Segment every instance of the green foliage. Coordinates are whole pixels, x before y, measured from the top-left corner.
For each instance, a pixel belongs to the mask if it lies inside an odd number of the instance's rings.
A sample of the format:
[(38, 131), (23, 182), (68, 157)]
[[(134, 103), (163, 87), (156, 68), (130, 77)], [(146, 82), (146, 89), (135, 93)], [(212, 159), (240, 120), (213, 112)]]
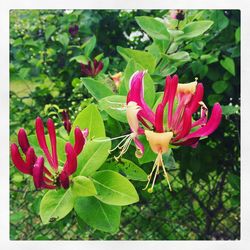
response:
[(72, 183), (71, 191), (74, 198), (85, 196), (92, 196), (96, 195), (96, 190), (94, 185), (92, 181), (88, 178), (84, 176), (76, 176), (72, 181), (73, 185)]
[(135, 189), (131, 183), (124, 177), (121, 175), (113, 171), (109, 170), (103, 170), (93, 175), (93, 181), (97, 191), (97, 193), (96, 197), (103, 202), (112, 205), (124, 205), (122, 206), (127, 205), (137, 202), (139, 199), (138, 195)]
[(62, 189), (63, 190), (52, 190), (47, 192), (44, 196), (41, 202), (40, 209), (40, 215), (43, 223), (45, 224), (52, 223), (65, 217), (73, 208), (74, 201), (72, 196), (71, 189), (69, 189), (66, 191)]
[(114, 233), (118, 231), (118, 229), (120, 221), (121, 207), (117, 206), (108, 205), (102, 202), (94, 197), (83, 197), (85, 198), (81, 198), (77, 199), (76, 204), (75, 202), (74, 208), (79, 217), (86, 223), (92, 227), (103, 231), (108, 232)]
[[(15, 168), (11, 166), (11, 189), (16, 190), (26, 188), (23, 197), (15, 191), (11, 191), (11, 239), (22, 237), (15, 228), (19, 227), (21, 232), (27, 231), (25, 222), (30, 218), (35, 228), (33, 238), (37, 240), (57, 239), (54, 233), (43, 235), (40, 231), (41, 221), (37, 219), (39, 213), (42, 220), (43, 228), (67, 232), (68, 238), (99, 239), (231, 239), (227, 230), (227, 226), (231, 229), (232, 219), (224, 218), (224, 214), (230, 214), (232, 218), (239, 218), (240, 184), (239, 130), (240, 96), (240, 11), (206, 10), (184, 10), (185, 18), (179, 21), (171, 18), (169, 11), (165, 10), (146, 11), (100, 10), (75, 10), (71, 12), (60, 10), (12, 10), (10, 16), (10, 66), (11, 86), (10, 119), (11, 141), (16, 142), (16, 133), (18, 128), (23, 127), (28, 131), (30, 143), (38, 156), (43, 154), (34, 135), (34, 119), (39, 115), (45, 120), (50, 116), (57, 127), (57, 147), (60, 169), (66, 161), (65, 148), (66, 141), (74, 142), (74, 128), (78, 126), (82, 130), (88, 127), (89, 133), (84, 150), (77, 158), (78, 166), (76, 173), (70, 178), (70, 188), (66, 190), (51, 190), (47, 192), (28, 192), (34, 189), (31, 178), (17, 173)], [(216, 132), (200, 142), (196, 149), (185, 147), (173, 148), (163, 155), (164, 164), (169, 172), (173, 192), (168, 192), (167, 184), (164, 178), (158, 177), (155, 187), (156, 192), (150, 194), (142, 190), (156, 158), (144, 136), (138, 136), (145, 148), (144, 156), (139, 159), (135, 158), (133, 143), (122, 159), (116, 162), (110, 154), (111, 146), (111, 138), (130, 133), (125, 110), (130, 77), (138, 70), (146, 70), (144, 82), (144, 96), (147, 103), (154, 111), (162, 98), (166, 75), (177, 73), (179, 77), (179, 82), (191, 82), (198, 76), (198, 81), (203, 83), (205, 90), (204, 103), (208, 105), (209, 115), (212, 106), (218, 101), (222, 104), (223, 120)], [(80, 66), (94, 60), (103, 61), (104, 67), (100, 73), (94, 77), (83, 77)], [(64, 129), (61, 113), (64, 108), (68, 110), (72, 124), (72, 129), (69, 135)], [(68, 224), (75, 230), (76, 217), (80, 227), (76, 234), (70, 235), (66, 228)], [(122, 71), (120, 82), (116, 83), (112, 80), (111, 75)], [(68, 28), (77, 24), (79, 29), (77, 35), (71, 35)], [(22, 206), (21, 201), (24, 197), (29, 206)], [(32, 212), (28, 212), (22, 207), (28, 207)], [(45, 136), (47, 141), (50, 150), (49, 137)], [(120, 141), (112, 140), (116, 146)], [(45, 158), (45, 166), (50, 166)]]
[(84, 85), (92, 96), (97, 100), (99, 100), (105, 97), (113, 95), (113, 94), (112, 90), (103, 83), (99, 81), (94, 80), (90, 78), (82, 78), (82, 81)]

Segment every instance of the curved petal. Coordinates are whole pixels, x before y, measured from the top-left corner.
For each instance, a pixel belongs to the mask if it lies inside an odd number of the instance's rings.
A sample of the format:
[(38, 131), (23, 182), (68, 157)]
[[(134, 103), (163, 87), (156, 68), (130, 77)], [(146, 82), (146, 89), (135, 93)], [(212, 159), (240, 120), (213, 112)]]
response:
[(176, 93), (178, 82), (178, 76), (176, 75), (174, 75), (171, 80), (171, 84), (169, 88), (169, 92), (168, 109), (168, 128), (171, 128), (172, 124), (172, 119), (173, 105)]
[(192, 114), (190, 110), (190, 109), (186, 108), (184, 112), (182, 121), (181, 128), (180, 127), (178, 132), (177, 130), (177, 135), (173, 140), (173, 142), (175, 142), (181, 139), (186, 136), (190, 132), (192, 121)]
[(33, 170), (33, 167), (37, 159), (36, 155), (33, 148), (31, 147), (30, 147), (27, 152), (26, 155), (26, 165), (28, 169), (29, 167), (31, 174)]
[(197, 88), (196, 86), (196, 91), (193, 97), (188, 105), (189, 108), (192, 113), (192, 114), (196, 112), (200, 105), (199, 102), (202, 101), (204, 93), (204, 88), (202, 83), (198, 83)]
[(77, 168), (77, 156), (74, 149), (70, 143), (68, 141), (65, 146), (65, 150), (67, 158), (67, 159), (64, 166), (63, 171), (65, 171), (69, 176), (75, 172)]
[(164, 94), (163, 97), (162, 104), (165, 106), (169, 99), (169, 96), (172, 79), (171, 76), (167, 76), (165, 82)]
[(135, 146), (136, 144), (136, 149), (137, 149), (135, 153), (135, 155), (137, 158), (141, 158), (143, 156), (144, 152), (144, 146), (141, 142), (136, 136), (134, 139)]
[(39, 117), (37, 117), (35, 126), (36, 128), (36, 133), (38, 141), (39, 144), (44, 153), (45, 154), (48, 161), (51, 166), (54, 167), (54, 164), (52, 158), (48, 149), (48, 148), (45, 137), (44, 127), (42, 119)]
[(20, 130), (19, 128), (18, 135), (18, 142), (24, 154), (25, 154), (30, 146), (27, 136), (26, 132), (22, 127)]
[(29, 174), (32, 175), (32, 168), (29, 166), (28, 168), (26, 162), (23, 160), (21, 156), (17, 145), (16, 144), (12, 144), (11, 147), (11, 156), (13, 164), (14, 164), (19, 171), (25, 174)]
[(34, 165), (33, 172), (33, 176), (34, 184), (36, 188), (36, 189), (40, 189), (43, 188), (45, 183), (44, 182), (43, 176), (44, 170), (44, 158), (42, 157), (38, 157), (35, 164)]
[(53, 162), (55, 170), (59, 169), (58, 168), (58, 163), (57, 150), (56, 137), (56, 133), (54, 124), (52, 120), (52, 119), (49, 118), (47, 121), (47, 126), (50, 139), (52, 151), (52, 154)]
[(165, 132), (164, 131), (163, 121), (164, 111), (164, 107), (165, 107), (161, 102), (157, 107), (155, 115), (155, 128), (156, 132), (161, 133)]
[(135, 102), (139, 107), (140, 105), (141, 109), (138, 113), (138, 116), (140, 116), (144, 118), (153, 124), (154, 124), (154, 114), (153, 112), (146, 103), (144, 99), (144, 85), (143, 78), (144, 80), (145, 71), (137, 71), (131, 76), (129, 85), (129, 89), (130, 89), (127, 96), (127, 104), (130, 102)]
[(76, 155), (79, 155), (81, 152), (86, 141), (84, 136), (80, 128), (78, 127), (76, 127), (74, 131), (75, 139), (74, 148)]
[(215, 103), (217, 104), (214, 104), (210, 118), (205, 126), (204, 126), (200, 128), (194, 132), (191, 133), (183, 139), (186, 141), (188, 139), (196, 137), (202, 137), (207, 136), (214, 132), (220, 124), (222, 116), (222, 109), (219, 103)]
[(59, 178), (61, 185), (64, 189), (68, 189), (70, 184), (69, 179), (69, 178), (68, 174), (64, 171), (63, 170), (59, 176)]
[(82, 130), (82, 133), (86, 141), (87, 136), (88, 138), (89, 132), (88, 128), (84, 128), (86, 129)]

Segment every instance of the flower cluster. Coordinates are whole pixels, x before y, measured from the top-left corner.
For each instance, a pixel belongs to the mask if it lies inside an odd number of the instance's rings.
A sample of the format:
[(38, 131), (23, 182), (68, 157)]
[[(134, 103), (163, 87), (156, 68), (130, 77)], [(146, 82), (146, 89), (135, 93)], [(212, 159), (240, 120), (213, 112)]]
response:
[(67, 110), (63, 110), (62, 113), (62, 119), (64, 127), (68, 134), (70, 133), (72, 125), (70, 119), (69, 114)]
[(70, 182), (69, 177), (76, 171), (77, 167), (77, 157), (82, 151), (86, 141), (86, 138), (88, 134), (88, 130), (81, 131), (77, 126), (74, 131), (75, 140), (74, 147), (68, 142), (65, 143), (66, 160), (63, 167), (59, 166), (57, 150), (57, 146), (56, 135), (55, 127), (53, 121), (50, 119), (47, 120), (47, 126), (51, 147), (51, 153), (49, 150), (47, 143), (42, 119), (38, 117), (35, 124), (37, 140), (41, 149), (46, 157), (47, 162), (49, 163), (50, 167), (45, 167), (45, 160), (43, 156), (37, 156), (33, 148), (30, 144), (25, 130), (21, 128), (18, 133), (18, 143), (24, 156), (25, 161), (19, 151), (18, 147), (15, 143), (11, 145), (11, 154), (12, 160), (17, 169), (23, 173), (29, 175), (33, 176), (34, 184), (37, 189), (53, 189), (62, 187), (65, 189), (69, 188)]
[(70, 26), (68, 30), (71, 36), (73, 37), (77, 35), (79, 30), (79, 26), (77, 25), (72, 25), (74, 26)]
[(81, 64), (81, 71), (83, 75), (84, 76), (88, 76), (93, 77), (99, 74), (100, 72), (103, 68), (103, 66), (104, 66), (102, 61), (97, 61), (95, 58), (92, 64), (91, 60), (90, 62), (89, 60), (87, 65), (85, 64)]
[[(126, 152), (130, 143), (133, 140), (137, 148), (136, 153), (136, 157), (142, 157), (144, 150), (144, 146), (139, 139), (138, 135), (145, 135), (153, 152), (158, 154), (152, 170), (149, 176), (149, 180), (146, 189), (150, 181), (153, 173), (155, 172), (151, 191), (153, 188), (156, 177), (159, 172), (161, 166), (168, 182), (167, 174), (161, 154), (167, 153), (170, 144), (177, 146), (181, 145), (195, 147), (197, 146), (200, 139), (211, 134), (216, 130), (220, 123), (222, 115), (222, 110), (219, 103), (214, 104), (209, 121), (207, 117), (208, 110), (206, 106), (202, 100), (203, 99), (204, 89), (202, 83), (193, 82), (186, 84), (179, 84), (177, 75), (166, 77), (166, 82), (163, 96), (154, 113), (144, 100), (144, 79), (145, 71), (138, 71), (133, 74), (130, 80), (129, 87), (129, 92), (127, 96), (127, 107), (126, 109), (127, 119), (131, 129), (131, 133), (124, 138), (124, 144), (119, 146), (121, 150), (120, 156)], [(200, 106), (201, 110), (199, 120), (193, 121), (193, 114), (197, 112)]]

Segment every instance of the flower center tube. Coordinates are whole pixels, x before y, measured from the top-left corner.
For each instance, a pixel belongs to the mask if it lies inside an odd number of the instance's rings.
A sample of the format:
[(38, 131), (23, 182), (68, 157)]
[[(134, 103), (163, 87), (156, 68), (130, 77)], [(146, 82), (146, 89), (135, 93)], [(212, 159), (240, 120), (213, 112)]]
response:
[[(156, 160), (155, 161), (151, 172), (148, 176), (148, 182), (145, 188), (144, 189), (144, 190), (149, 189), (148, 190), (148, 192), (153, 192), (153, 189), (155, 184), (156, 178), (160, 171), (160, 168), (162, 168), (164, 177), (167, 181), (170, 191), (172, 191), (171, 185), (170, 184), (168, 175), (163, 161), (162, 154), (167, 153), (169, 148), (169, 143), (173, 136), (173, 132), (169, 132), (159, 133), (147, 130), (145, 130), (145, 134), (151, 148), (153, 152), (157, 154)], [(150, 183), (153, 175), (154, 175), (151, 187), (148, 189)]]

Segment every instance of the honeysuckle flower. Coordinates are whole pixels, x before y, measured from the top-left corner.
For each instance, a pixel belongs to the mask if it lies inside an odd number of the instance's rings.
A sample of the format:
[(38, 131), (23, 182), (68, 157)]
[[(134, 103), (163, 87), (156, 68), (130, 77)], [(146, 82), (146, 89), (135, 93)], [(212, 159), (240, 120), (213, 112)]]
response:
[(89, 60), (87, 65), (83, 64), (81, 64), (81, 71), (84, 76), (89, 76), (93, 77), (99, 74), (99, 72), (103, 69), (103, 65), (104, 66), (102, 61), (97, 61), (95, 58), (92, 64), (91, 60), (90, 62)]
[(184, 20), (185, 17), (184, 10), (176, 9), (178, 10), (170, 10), (170, 16), (172, 19), (176, 19), (180, 21), (183, 20)]
[(77, 25), (72, 25), (74, 26), (70, 26), (68, 32), (69, 30), (70, 35), (73, 37), (77, 35), (79, 30), (79, 26)]
[(70, 181), (69, 177), (76, 171), (77, 167), (77, 157), (82, 151), (86, 141), (86, 138), (88, 134), (88, 130), (81, 131), (77, 126), (74, 131), (75, 142), (73, 147), (69, 142), (65, 143), (66, 160), (63, 166), (59, 165), (58, 157), (57, 152), (56, 133), (54, 124), (52, 120), (50, 119), (47, 120), (47, 127), (51, 146), (51, 150), (49, 150), (45, 136), (44, 127), (42, 119), (38, 117), (35, 124), (37, 140), (50, 166), (48, 167), (45, 166), (45, 161), (43, 156), (37, 156), (34, 151), (34, 148), (30, 144), (25, 130), (21, 128), (18, 133), (18, 143), (24, 155), (24, 160), (21, 155), (18, 147), (15, 143), (11, 145), (11, 155), (13, 163), (20, 172), (33, 176), (34, 186), (35, 184), (36, 189), (53, 189), (62, 187), (66, 189), (70, 186)]
[(141, 158), (144, 152), (144, 148), (143, 144), (139, 141), (138, 136), (144, 134), (143, 130), (139, 126), (139, 122), (137, 118), (137, 115), (140, 110), (140, 108), (135, 102), (131, 102), (125, 107), (128, 122), (131, 130), (131, 133), (130, 133), (126, 135), (114, 138), (112, 140), (116, 139), (123, 138), (117, 146), (111, 150), (110, 149), (110, 153), (118, 148), (120, 150), (120, 154), (114, 158), (117, 160), (124, 154), (126, 153), (132, 141), (134, 141), (136, 148), (137, 149), (135, 153), (136, 157)]
[(64, 127), (68, 134), (70, 133), (72, 124), (71, 123), (69, 115), (67, 110), (63, 110), (62, 113), (62, 119)]
[[(129, 91), (127, 98), (127, 106), (134, 105), (139, 106), (137, 114), (134, 118), (133, 124), (136, 124), (140, 122), (141, 127), (137, 127), (141, 134), (145, 134), (151, 148), (157, 155), (153, 168), (148, 177), (148, 182), (145, 188), (147, 188), (150, 183), (153, 173), (155, 173), (150, 191), (152, 191), (155, 183), (156, 178), (161, 167), (171, 190), (167, 173), (161, 155), (167, 152), (170, 144), (179, 146), (180, 145), (196, 147), (200, 138), (207, 136), (214, 132), (216, 130), (220, 123), (222, 115), (222, 110), (219, 103), (214, 104), (211, 115), (209, 120), (207, 122), (207, 106), (202, 102), (204, 91), (203, 84), (196, 81), (188, 84), (178, 84), (178, 76), (176, 75), (166, 77), (166, 82), (162, 100), (158, 105), (155, 112), (152, 111), (146, 103), (144, 99), (144, 82), (143, 82), (145, 71), (134, 72), (130, 80)], [(194, 121), (192, 115), (197, 112), (200, 106), (201, 108), (200, 120)]]
[(119, 88), (121, 81), (122, 73), (120, 72), (113, 75), (110, 75), (110, 76), (114, 82), (115, 85), (117, 89)]

